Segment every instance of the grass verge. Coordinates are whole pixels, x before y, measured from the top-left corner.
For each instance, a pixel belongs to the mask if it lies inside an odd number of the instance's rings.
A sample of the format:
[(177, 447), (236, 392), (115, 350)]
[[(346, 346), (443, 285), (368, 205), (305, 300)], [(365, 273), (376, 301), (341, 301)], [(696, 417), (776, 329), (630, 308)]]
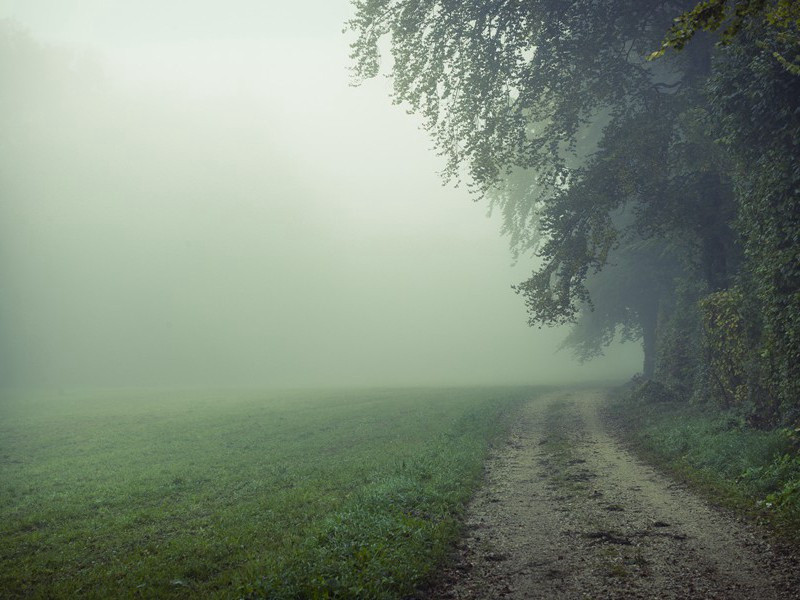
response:
[(125, 393), (4, 398), (0, 404), (0, 593), (4, 597), (222, 597), (317, 598), (350, 597), (395, 598), (411, 593), (437, 565), (458, 532), (458, 518), (480, 479), (487, 448), (504, 430), (514, 409), (537, 392), (531, 389), (479, 388), (272, 393)]
[(791, 543), (800, 545), (800, 461), (798, 432), (787, 428), (765, 431), (748, 428), (734, 412), (723, 412), (681, 402), (644, 402), (633, 393), (622, 393), (609, 405), (608, 412), (634, 450), (648, 460), (697, 488), (713, 501), (755, 517), (766, 522)]

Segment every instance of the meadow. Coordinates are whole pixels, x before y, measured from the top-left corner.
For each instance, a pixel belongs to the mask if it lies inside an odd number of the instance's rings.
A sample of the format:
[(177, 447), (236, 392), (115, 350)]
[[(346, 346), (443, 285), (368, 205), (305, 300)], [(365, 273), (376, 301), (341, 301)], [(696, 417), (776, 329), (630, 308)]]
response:
[(459, 530), (459, 515), (480, 480), (487, 449), (503, 432), (518, 405), (540, 392), (533, 388), (464, 388), (262, 392), (136, 391), (16, 395), (0, 401), (0, 596), (9, 598), (140, 597), (307, 598), (346, 597), (396, 598), (413, 592), (444, 559)]

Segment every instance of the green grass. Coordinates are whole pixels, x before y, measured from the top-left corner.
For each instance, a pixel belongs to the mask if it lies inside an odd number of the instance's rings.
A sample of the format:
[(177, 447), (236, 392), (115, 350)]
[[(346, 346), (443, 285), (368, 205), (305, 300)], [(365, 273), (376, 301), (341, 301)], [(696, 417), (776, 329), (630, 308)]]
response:
[(735, 413), (724, 412), (680, 402), (648, 403), (637, 401), (634, 396), (619, 399), (609, 407), (609, 413), (622, 427), (624, 434), (634, 447), (648, 459), (678, 475), (701, 490), (714, 501), (764, 519), (793, 543), (800, 543), (800, 441), (796, 432), (784, 428), (765, 431), (748, 428)]
[(277, 598), (352, 597), (393, 598), (412, 592), (444, 556), (458, 532), (458, 520), (465, 502), (480, 480), (487, 446), (501, 433), (515, 407), (538, 392), (531, 389), (477, 388), (273, 393), (124, 392), (5, 398), (0, 403), (0, 597), (264, 597)]

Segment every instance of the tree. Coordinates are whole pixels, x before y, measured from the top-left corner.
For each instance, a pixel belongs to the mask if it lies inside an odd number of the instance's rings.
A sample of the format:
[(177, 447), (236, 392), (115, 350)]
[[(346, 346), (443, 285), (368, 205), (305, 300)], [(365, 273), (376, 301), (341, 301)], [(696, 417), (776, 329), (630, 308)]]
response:
[[(389, 36), (393, 62), (394, 100), (423, 116), (424, 125), (447, 160), (446, 178), (465, 176), (480, 197), (517, 169), (533, 173), (535, 194), (526, 199), (531, 208), (520, 211), (518, 203), (513, 209), (494, 198), (506, 215), (536, 215), (543, 245), (538, 250), (546, 264), (518, 289), (526, 298), (533, 323), (555, 323), (574, 320), (578, 306), (588, 300), (584, 280), (590, 272), (601, 269), (618, 235), (608, 215), (625, 203), (664, 205), (655, 177), (639, 178), (636, 173), (663, 164), (659, 154), (670, 140), (671, 104), (664, 99), (681, 95), (687, 81), (707, 74), (708, 48), (655, 65), (643, 60), (669, 24), (673, 13), (661, 0), (565, 3), (557, 0), (521, 2), (370, 0), (356, 3), (356, 16), (349, 25), (359, 34), (352, 47), (356, 77), (373, 77), (379, 69), (379, 40)], [(589, 128), (604, 121), (605, 155), (572, 165), (577, 154), (589, 155), (577, 142)], [(516, 227), (530, 227), (530, 219), (505, 220), (513, 241), (535, 239)], [(622, 145), (635, 137), (647, 152), (626, 152)], [(645, 126), (656, 136), (645, 139), (640, 127)], [(614, 155), (623, 149), (627, 160)], [(655, 211), (642, 210), (651, 218)]]
[[(542, 265), (515, 288), (525, 299), (531, 325), (577, 323), (568, 341), (587, 357), (597, 352), (616, 334), (643, 339), (646, 373), (669, 373), (670, 382), (688, 391), (708, 365), (688, 369), (679, 347), (706, 348), (714, 336), (703, 328), (705, 311), (726, 305), (726, 289), (751, 289), (749, 306), (763, 308), (763, 331), (756, 336), (769, 366), (747, 372), (772, 372), (772, 390), (797, 407), (798, 389), (784, 380), (800, 381), (800, 318), (798, 214), (798, 91), (800, 8), (789, 0), (721, 0), (665, 2), (661, 0), (358, 0), (350, 26), (358, 35), (352, 47), (356, 80), (377, 75), (384, 38), (391, 57), (395, 102), (420, 115), (438, 150), (446, 159), (446, 179), (466, 179), (477, 198), (488, 196), (493, 208), (499, 210), (516, 255), (535, 252)], [(652, 260), (652, 248), (668, 249), (669, 261)], [(646, 281), (659, 284), (645, 293), (628, 284)], [(721, 30), (720, 43), (700, 31)]]
[(576, 356), (583, 362), (603, 354), (605, 348), (618, 339), (623, 341), (642, 340), (644, 359), (642, 373), (644, 377), (651, 378), (655, 376), (657, 345), (657, 331), (659, 314), (672, 299), (674, 280), (682, 274), (679, 262), (674, 255), (674, 251), (659, 241), (634, 239), (622, 244), (609, 258), (609, 263), (602, 272), (588, 279), (587, 288), (591, 302), (581, 307), (574, 325), (561, 347), (572, 347)]

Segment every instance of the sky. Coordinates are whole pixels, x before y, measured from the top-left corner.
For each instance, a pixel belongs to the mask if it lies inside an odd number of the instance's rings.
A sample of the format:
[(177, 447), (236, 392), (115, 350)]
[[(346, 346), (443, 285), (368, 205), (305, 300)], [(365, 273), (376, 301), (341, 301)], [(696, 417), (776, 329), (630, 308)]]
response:
[[(390, 102), (390, 84), (384, 77), (352, 87), (348, 71), (348, 36), (342, 30), (351, 8), (345, 0), (294, 3), (265, 0), (192, 1), (146, 0), (0, 0), (2, 77), (14, 82), (0, 98), (4, 143), (0, 153), (0, 385), (49, 387), (136, 386), (300, 386), (534, 383), (628, 377), (639, 369), (640, 349), (630, 344), (582, 367), (557, 348), (566, 331), (528, 328), (523, 302), (510, 287), (528, 277), (535, 261), (524, 257), (514, 266), (497, 218), (487, 218), (487, 204), (475, 203), (464, 188), (444, 187), (437, 171), (443, 166), (416, 118)], [(21, 29), (30, 37), (28, 45), (12, 41)]]

